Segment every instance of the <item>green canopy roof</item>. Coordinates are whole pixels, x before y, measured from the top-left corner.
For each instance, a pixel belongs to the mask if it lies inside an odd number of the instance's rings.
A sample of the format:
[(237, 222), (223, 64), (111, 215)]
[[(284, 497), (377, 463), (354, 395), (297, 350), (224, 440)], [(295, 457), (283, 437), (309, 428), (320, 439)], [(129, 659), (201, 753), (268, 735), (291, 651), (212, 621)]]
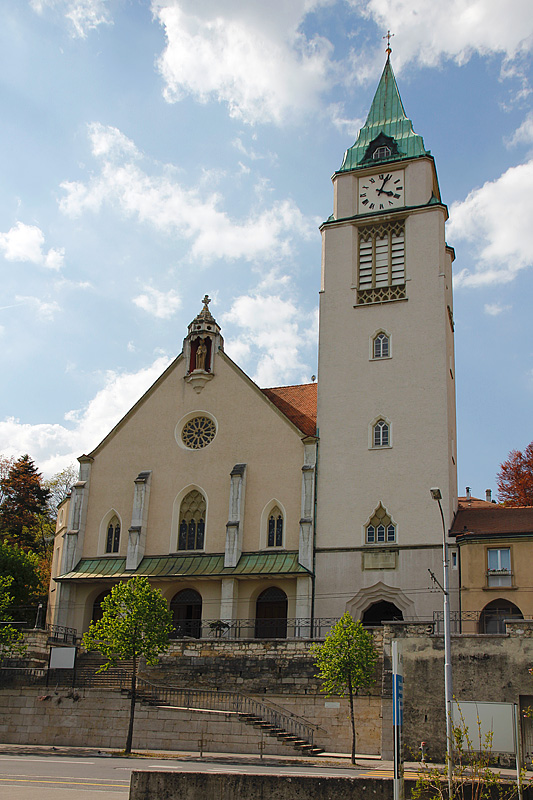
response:
[[(423, 138), (414, 132), (411, 120), (406, 116), (389, 58), (388, 57), (365, 124), (361, 129), (353, 146), (346, 151), (340, 172), (348, 171), (367, 164), (417, 157), (431, 154), (424, 147)], [(392, 154), (388, 157), (373, 160), (368, 147), (381, 135), (382, 144), (390, 144), (386, 139), (392, 139)]]
[(135, 575), (156, 579), (164, 579), (186, 577), (208, 577), (278, 575), (308, 574), (306, 569), (298, 563), (298, 555), (296, 551), (259, 552), (243, 554), (236, 567), (224, 567), (224, 554), (179, 555), (154, 557), (144, 557), (137, 570), (126, 570), (126, 558), (105, 557), (90, 559), (82, 559), (72, 571), (57, 578), (58, 581), (101, 580), (117, 580), (131, 577)]

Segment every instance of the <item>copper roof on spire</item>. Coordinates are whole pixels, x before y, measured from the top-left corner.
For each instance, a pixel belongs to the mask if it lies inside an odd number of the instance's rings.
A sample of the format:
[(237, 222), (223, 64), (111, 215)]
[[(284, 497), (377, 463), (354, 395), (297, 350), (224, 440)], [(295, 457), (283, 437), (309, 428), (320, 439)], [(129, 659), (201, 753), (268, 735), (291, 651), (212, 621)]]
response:
[(392, 161), (429, 155), (430, 151), (425, 149), (422, 137), (414, 132), (412, 122), (406, 115), (396, 82), (389, 55), (388, 54), (386, 63), (364, 126), (360, 129), (356, 142), (346, 152), (339, 172), (349, 171), (369, 163), (365, 157), (372, 142), (381, 134), (392, 139), (397, 149), (397, 153), (392, 154), (390, 159), (380, 159), (376, 163), (388, 160)]

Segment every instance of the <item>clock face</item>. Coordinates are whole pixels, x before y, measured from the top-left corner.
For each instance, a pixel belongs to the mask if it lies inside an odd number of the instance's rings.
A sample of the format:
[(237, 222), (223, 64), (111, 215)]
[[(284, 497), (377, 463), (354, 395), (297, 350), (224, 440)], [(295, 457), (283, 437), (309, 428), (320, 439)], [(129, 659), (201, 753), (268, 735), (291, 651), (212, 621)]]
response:
[(374, 213), (382, 211), (395, 209), (404, 206), (404, 175), (403, 171), (390, 172), (385, 172), (359, 179), (359, 213)]

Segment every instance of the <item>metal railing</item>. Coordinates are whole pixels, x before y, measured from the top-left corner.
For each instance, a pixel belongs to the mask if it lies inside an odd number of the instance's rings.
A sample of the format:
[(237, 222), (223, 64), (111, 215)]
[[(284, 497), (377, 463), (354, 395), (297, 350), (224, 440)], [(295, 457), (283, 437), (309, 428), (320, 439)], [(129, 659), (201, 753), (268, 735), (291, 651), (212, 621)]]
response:
[(6, 609), (6, 611), (12, 621), (13, 626), (19, 629), (35, 629), (44, 630), (45, 626), (46, 611), (47, 605), (45, 601), (36, 605), (12, 606)]
[[(143, 698), (150, 698), (155, 702), (180, 708), (210, 711), (223, 711), (235, 713), (242, 716), (252, 717), (265, 722), (281, 732), (285, 732), (298, 739), (313, 744), (315, 732), (319, 727), (290, 712), (238, 693), (204, 689), (190, 689), (154, 684), (142, 679), (137, 679), (137, 691)], [(123, 681), (121, 689), (127, 692), (130, 688), (131, 676)]]
[(189, 638), (204, 639), (280, 639), (293, 638), (316, 639), (324, 638), (339, 618), (299, 618), (243, 619), (233, 620), (223, 619), (181, 620), (170, 635), (171, 639)]
[[(493, 609), (486, 609), (483, 611), (450, 611), (450, 623), (451, 633), (476, 634), (490, 634), (505, 633), (505, 621), (514, 622), (525, 618), (521, 615), (517, 615), (505, 610)], [(444, 611), (433, 611), (434, 634), (442, 635), (444, 630)]]
[(78, 633), (77, 629), (67, 627), (58, 625), (47, 624), (46, 629), (49, 635), (48, 639), (49, 643), (54, 644), (54, 643), (75, 645), (78, 638)]

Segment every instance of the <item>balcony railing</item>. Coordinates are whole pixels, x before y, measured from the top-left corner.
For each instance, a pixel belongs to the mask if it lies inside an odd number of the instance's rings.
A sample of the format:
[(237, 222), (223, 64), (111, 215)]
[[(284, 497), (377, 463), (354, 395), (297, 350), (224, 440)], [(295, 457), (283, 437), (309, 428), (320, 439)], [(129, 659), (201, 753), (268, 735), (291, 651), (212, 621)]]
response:
[(226, 640), (243, 639), (279, 639), (296, 638), (319, 639), (324, 637), (338, 620), (337, 618), (288, 618), (223, 620), (219, 619), (185, 620), (178, 623), (169, 638), (173, 639), (192, 638), (199, 639), (222, 639)]

